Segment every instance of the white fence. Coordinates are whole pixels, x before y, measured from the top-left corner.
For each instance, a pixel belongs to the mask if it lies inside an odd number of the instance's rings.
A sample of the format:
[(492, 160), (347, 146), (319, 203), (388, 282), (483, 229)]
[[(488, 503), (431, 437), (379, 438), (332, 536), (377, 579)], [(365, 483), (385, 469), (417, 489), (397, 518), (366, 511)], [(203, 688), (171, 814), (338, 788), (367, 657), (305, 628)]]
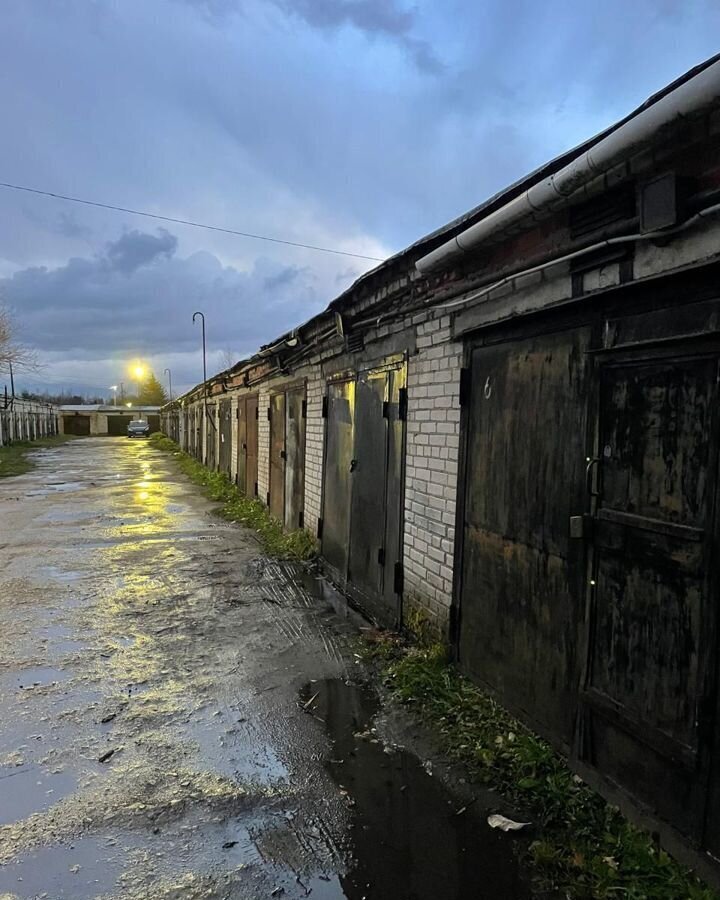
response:
[(47, 404), (15, 398), (6, 400), (0, 395), (0, 446), (20, 441), (32, 441), (58, 433), (57, 409)]

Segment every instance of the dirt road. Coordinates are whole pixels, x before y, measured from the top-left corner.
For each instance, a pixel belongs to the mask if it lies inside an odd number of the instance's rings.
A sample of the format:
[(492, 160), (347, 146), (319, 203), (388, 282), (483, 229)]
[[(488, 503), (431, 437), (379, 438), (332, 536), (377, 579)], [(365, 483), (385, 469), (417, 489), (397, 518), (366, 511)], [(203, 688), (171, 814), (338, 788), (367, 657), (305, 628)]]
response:
[(175, 469), (171, 459), (142, 442), (91, 438), (41, 452), (34, 472), (0, 484), (0, 898), (304, 898), (504, 898), (525, 897), (509, 837), (489, 831), (480, 812), (455, 815), (460, 804), (411, 752), (392, 746), (403, 730), (387, 713), (377, 720), (377, 697), (363, 683), (354, 645), (356, 629), (324, 583), (292, 566), (265, 559), (251, 533), (213, 517), (210, 504)]

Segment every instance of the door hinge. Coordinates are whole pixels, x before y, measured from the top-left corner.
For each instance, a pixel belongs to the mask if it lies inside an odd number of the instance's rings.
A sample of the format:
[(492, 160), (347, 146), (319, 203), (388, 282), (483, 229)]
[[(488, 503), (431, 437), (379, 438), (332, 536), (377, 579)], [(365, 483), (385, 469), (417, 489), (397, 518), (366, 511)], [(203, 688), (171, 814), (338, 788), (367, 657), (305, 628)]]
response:
[(298, 527), (303, 529), (304, 525), (304, 512), (300, 510), (298, 517)]
[(408, 391), (406, 386), (399, 389), (399, 395), (398, 416), (399, 420), (404, 421), (407, 419), (408, 405)]
[(379, 548), (377, 557), (378, 565), (383, 566), (385, 565), (385, 548)]
[(383, 401), (382, 408), (382, 414), (383, 418), (388, 419), (389, 417), (389, 409), (390, 405), (388, 401)]
[(306, 418), (307, 416), (307, 399), (303, 399), (302, 403), (302, 407), (301, 414), (302, 418)]
[(320, 539), (322, 538), (323, 530), (323, 518), (319, 517), (317, 521), (317, 538)]
[(471, 369), (467, 368), (461, 368), (460, 373), (459, 404), (462, 406), (466, 405), (469, 401), (471, 388)]
[(327, 395), (324, 395), (322, 399), (322, 418), (328, 418), (328, 413), (329, 399)]
[(404, 568), (402, 562), (396, 562), (394, 569), (394, 592), (397, 594), (402, 594), (404, 587)]

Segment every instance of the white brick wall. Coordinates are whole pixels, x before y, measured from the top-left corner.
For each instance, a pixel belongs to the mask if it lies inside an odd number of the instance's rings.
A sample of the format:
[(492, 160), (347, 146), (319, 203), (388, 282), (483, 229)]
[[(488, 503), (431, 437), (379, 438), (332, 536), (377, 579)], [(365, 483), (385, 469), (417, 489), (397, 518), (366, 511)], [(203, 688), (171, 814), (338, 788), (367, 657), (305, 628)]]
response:
[(408, 364), (408, 404), (404, 534), (405, 610), (422, 610), (442, 632), (446, 632), (453, 585), (453, 565), (458, 468), (460, 411), (459, 399), (462, 344), (449, 343), (449, 318), (442, 318), (420, 323), (417, 329), (418, 354), (410, 358)]
[(305, 528), (315, 537), (317, 533), (317, 521), (321, 514), (321, 506), (323, 471), (324, 435), (325, 430), (322, 415), (322, 406), (325, 384), (319, 364), (306, 372), (307, 382), (306, 452), (304, 518)]
[(269, 399), (271, 391), (269, 385), (264, 385), (259, 388), (258, 397), (258, 497), (265, 504), (269, 490), (270, 432), (270, 423), (268, 417)]

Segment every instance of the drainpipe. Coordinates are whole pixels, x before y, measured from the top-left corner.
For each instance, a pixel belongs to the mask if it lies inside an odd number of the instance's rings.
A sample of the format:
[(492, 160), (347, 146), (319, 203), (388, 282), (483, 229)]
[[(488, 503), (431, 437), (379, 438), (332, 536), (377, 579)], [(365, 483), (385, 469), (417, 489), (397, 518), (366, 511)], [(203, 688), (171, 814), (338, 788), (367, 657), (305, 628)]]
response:
[(492, 237), (514, 229), (518, 231), (543, 218), (565, 204), (569, 198), (593, 180), (629, 159), (654, 140), (662, 132), (686, 118), (701, 112), (720, 100), (720, 60), (699, 73), (618, 128), (557, 172), (526, 190), (516, 198), (418, 260), (415, 265), (420, 273), (425, 274), (445, 268), (456, 259), (473, 250)]

